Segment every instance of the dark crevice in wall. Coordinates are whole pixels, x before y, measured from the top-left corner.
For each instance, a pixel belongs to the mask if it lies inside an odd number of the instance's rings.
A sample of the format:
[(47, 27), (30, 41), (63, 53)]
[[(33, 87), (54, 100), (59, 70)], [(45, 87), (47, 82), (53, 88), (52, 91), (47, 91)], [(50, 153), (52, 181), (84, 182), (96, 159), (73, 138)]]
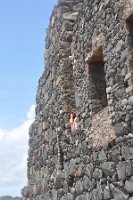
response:
[(127, 20), (127, 27), (129, 32), (128, 35), (128, 45), (129, 55), (128, 53), (129, 59), (129, 71), (132, 72), (133, 72), (133, 13)]
[[(127, 18), (126, 22), (128, 33), (127, 37), (128, 35), (128, 70), (129, 74), (128, 75), (125, 79), (126, 87), (127, 85), (127, 89), (128, 91), (130, 87), (131, 93), (132, 95), (133, 93), (133, 14), (132, 14)], [(129, 120), (128, 125), (130, 130), (132, 133), (133, 128), (132, 127), (132, 121), (130, 122)]]
[(92, 56), (92, 58), (89, 63), (89, 84), (91, 89), (90, 92), (89, 91), (92, 101), (92, 112), (96, 113), (102, 109), (107, 106), (107, 100), (106, 89), (106, 85), (104, 69), (104, 65), (102, 49), (101, 47), (96, 53), (96, 54)]

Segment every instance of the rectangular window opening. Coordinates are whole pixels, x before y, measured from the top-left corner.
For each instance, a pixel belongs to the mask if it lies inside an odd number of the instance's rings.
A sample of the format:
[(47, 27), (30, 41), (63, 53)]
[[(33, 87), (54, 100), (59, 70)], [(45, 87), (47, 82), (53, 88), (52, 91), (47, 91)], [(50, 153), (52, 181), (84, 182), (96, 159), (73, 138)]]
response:
[(107, 106), (107, 102), (106, 87), (106, 83), (104, 69), (104, 65), (102, 49), (101, 47), (91, 59), (89, 63), (89, 75), (90, 89), (89, 93), (92, 101), (92, 112), (96, 113)]
[(129, 64), (129, 71), (132, 72), (133, 72), (133, 13), (127, 20), (128, 35), (128, 50)]

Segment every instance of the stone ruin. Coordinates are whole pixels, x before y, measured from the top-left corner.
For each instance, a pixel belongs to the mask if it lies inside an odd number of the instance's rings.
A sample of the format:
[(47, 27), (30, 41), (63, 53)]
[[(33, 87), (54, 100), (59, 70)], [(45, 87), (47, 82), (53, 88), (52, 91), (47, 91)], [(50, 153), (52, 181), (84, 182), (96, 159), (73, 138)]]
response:
[[(23, 200), (133, 200), (133, 0), (58, 0), (57, 4), (54, 8), (51, 16), (45, 43), (45, 69), (39, 81), (36, 99), (36, 115), (34, 123), (31, 126), (29, 132), (29, 145), (27, 169), (28, 182), (26, 187), (22, 189)], [(71, 133), (69, 122), (69, 118), (72, 111), (76, 111), (78, 122), (78, 130), (76, 134)]]

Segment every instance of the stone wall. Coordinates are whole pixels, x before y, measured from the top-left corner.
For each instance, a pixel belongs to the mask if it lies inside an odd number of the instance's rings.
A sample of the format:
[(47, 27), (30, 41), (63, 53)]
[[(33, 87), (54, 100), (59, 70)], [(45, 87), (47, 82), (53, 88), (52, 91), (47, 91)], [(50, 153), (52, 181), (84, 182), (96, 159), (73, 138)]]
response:
[[(40, 79), (37, 94), (36, 118), (29, 131), (29, 144), (28, 167), (27, 171), (28, 181), (27, 186), (22, 189), (23, 200), (55, 200), (59, 199), (64, 200), (114, 200), (133, 200), (133, 95), (133, 74), (132, 70), (133, 48), (133, 0), (122, 0), (118, 1), (110, 0), (59, 0), (52, 13), (46, 39), (45, 62), (45, 71)], [(78, 122), (78, 129), (76, 134), (71, 133), (69, 122), (69, 116), (72, 111), (76, 111)]]

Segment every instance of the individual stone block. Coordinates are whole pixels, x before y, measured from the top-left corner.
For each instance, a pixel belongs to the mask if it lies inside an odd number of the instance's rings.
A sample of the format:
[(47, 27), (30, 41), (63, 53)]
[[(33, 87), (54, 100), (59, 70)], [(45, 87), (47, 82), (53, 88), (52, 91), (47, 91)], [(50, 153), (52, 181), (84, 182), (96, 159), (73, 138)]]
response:
[(98, 155), (98, 160), (101, 161), (102, 161), (107, 159), (106, 152), (103, 150), (102, 149)]
[(112, 176), (114, 174), (115, 170), (115, 166), (116, 166), (115, 162), (105, 162), (101, 164), (101, 167), (104, 173), (108, 176)]
[(129, 196), (130, 195), (126, 192), (127, 191), (122, 188), (118, 188), (116, 187), (112, 184), (110, 184), (110, 188), (113, 195), (114, 200), (128, 200)]
[(48, 122), (44, 121), (43, 124), (43, 129), (46, 129), (44, 130), (48, 129)]
[(125, 180), (126, 178), (126, 162), (119, 162), (121, 163), (117, 164), (116, 168), (119, 180)]
[(120, 161), (121, 157), (120, 154), (120, 150), (116, 149), (115, 149), (113, 151), (112, 149), (111, 156), (112, 160), (115, 162), (116, 162)]
[(83, 193), (83, 186), (80, 180), (76, 182), (75, 188), (76, 192), (78, 195)]
[(83, 186), (86, 191), (89, 189), (90, 183), (90, 178), (89, 180), (88, 176), (84, 176), (83, 179)]
[(110, 200), (112, 196), (111, 193), (111, 192), (108, 186), (106, 186), (103, 191), (104, 200)]
[(54, 180), (54, 185), (56, 189), (59, 189), (63, 187), (64, 179), (64, 174), (61, 173), (57, 175)]
[(133, 147), (124, 146), (123, 145), (121, 149), (122, 155), (126, 161), (128, 158), (128, 160), (133, 159)]
[(125, 187), (124, 187), (128, 193), (133, 193), (133, 181), (130, 181), (126, 180), (125, 185)]

